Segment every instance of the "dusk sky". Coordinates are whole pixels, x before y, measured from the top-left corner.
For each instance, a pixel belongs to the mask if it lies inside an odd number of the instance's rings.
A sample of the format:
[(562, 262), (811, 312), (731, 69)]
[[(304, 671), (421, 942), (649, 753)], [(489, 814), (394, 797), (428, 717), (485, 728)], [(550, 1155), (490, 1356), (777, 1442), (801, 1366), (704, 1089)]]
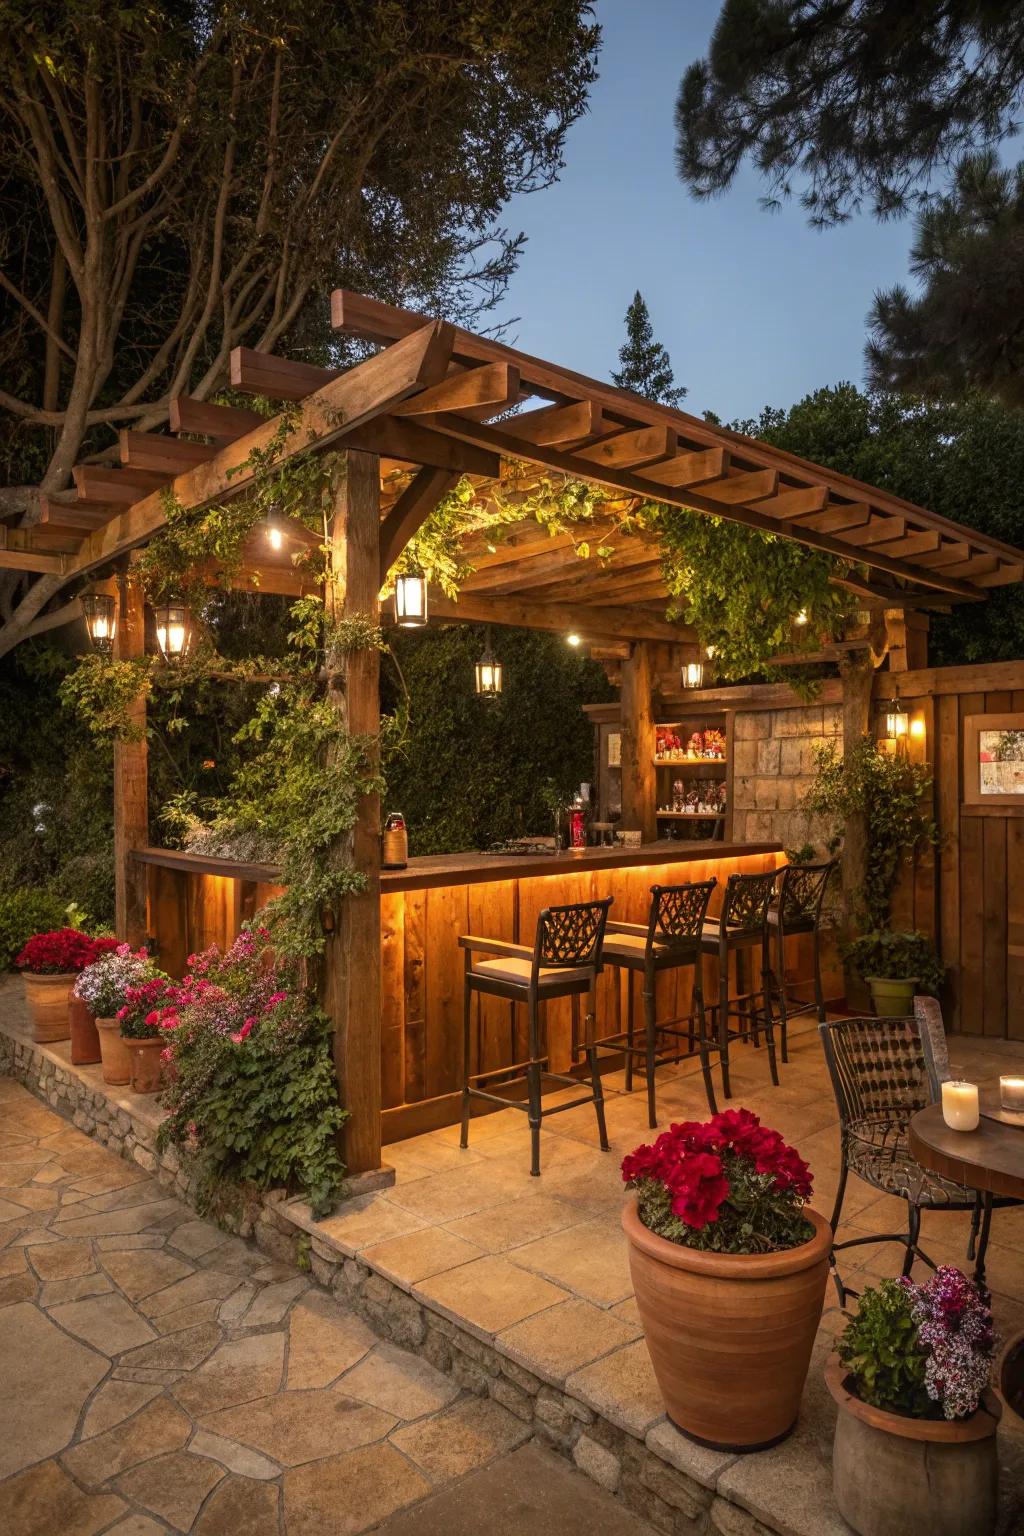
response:
[(753, 415), (765, 404), (788, 406), (814, 388), (844, 380), (862, 383), (865, 321), (875, 290), (906, 279), (912, 221), (878, 225), (868, 213), (831, 232), (815, 232), (796, 201), (776, 213), (763, 212), (757, 201), (763, 184), (746, 169), (728, 193), (713, 202), (695, 202), (677, 178), (674, 162), (674, 101), (681, 76), (689, 62), (704, 55), (719, 8), (718, 0), (598, 0), (596, 12), (605, 36), (589, 113), (568, 134), (565, 173), (555, 187), (514, 201), (504, 222), (529, 234), (527, 249), (500, 316), (520, 318), (508, 337), (526, 351), (603, 379), (616, 366), (625, 310), (637, 287), (648, 302), (656, 335), (669, 350), (675, 375), (690, 390), (683, 407), (697, 414), (709, 408), (726, 420)]

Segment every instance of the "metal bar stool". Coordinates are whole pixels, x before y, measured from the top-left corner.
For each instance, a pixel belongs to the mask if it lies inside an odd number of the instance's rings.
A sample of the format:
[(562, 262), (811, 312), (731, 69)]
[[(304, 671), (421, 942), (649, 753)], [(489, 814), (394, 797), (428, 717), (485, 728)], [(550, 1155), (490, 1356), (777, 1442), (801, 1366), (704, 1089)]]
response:
[[(826, 893), (839, 861), (833, 859), (821, 863), (788, 864), (779, 871), (777, 898), (768, 908), (768, 922), (776, 937), (776, 964), (773, 974), (773, 992), (779, 1008), (781, 1055), (783, 1063), (788, 1062), (788, 1018), (816, 1008), (819, 1023), (825, 1022), (826, 1016), (821, 970), (821, 921)], [(814, 999), (791, 1010), (785, 976), (785, 939), (792, 934), (809, 934), (813, 936)]]
[[(594, 1042), (597, 1049), (613, 1049), (625, 1054), (625, 1091), (632, 1092), (634, 1057), (643, 1057), (648, 1099), (649, 1125), (656, 1127), (655, 1068), (681, 1060), (694, 1051), (694, 1024), (708, 1104), (713, 1114), (717, 1108), (712, 1084), (703, 990), (703, 961), (700, 938), (716, 879), (673, 886), (652, 885), (648, 924), (608, 923), (603, 955), (605, 965), (614, 969), (616, 1032)], [(656, 1018), (655, 982), (659, 971), (693, 968), (692, 1013), (659, 1022)], [(643, 978), (644, 1033), (642, 1045), (636, 1044), (633, 977), (637, 974)], [(657, 1038), (688, 1039), (689, 1051), (659, 1055)], [(622, 1030), (620, 972), (625, 972), (628, 998), (627, 1027)], [(687, 1029), (674, 1027), (685, 1021)]]
[[(605, 1120), (603, 1096), (593, 1039), (593, 1013), (588, 1009), (586, 1053), (590, 1070), (590, 1095), (544, 1109), (541, 1102), (542, 1078), (578, 1087), (578, 1078), (549, 1070), (547, 1052), (542, 1052), (540, 1004), (568, 995), (572, 1003), (572, 1037), (575, 1045), (579, 1037), (580, 997), (592, 994), (602, 963), (602, 953), (607, 917), (613, 898), (544, 909), (539, 913), (534, 945), (530, 947), (471, 935), (462, 935), (459, 942), (465, 952), (462, 1113), (460, 1147), (467, 1148), (471, 1098), (476, 1097), (527, 1112), (531, 1135), (531, 1175), (540, 1174), (540, 1133), (543, 1117), (593, 1101), (602, 1151), (609, 1149)], [(526, 1004), (528, 1019), (528, 1057), (527, 1061), (471, 1075), (470, 1038), (472, 995), (474, 991)], [(525, 1073), (527, 1088), (527, 1104), (478, 1086), (481, 1081)], [(496, 958), (475, 961), (474, 954), (485, 954)]]
[[(767, 1043), (770, 1071), (773, 1084), (779, 1083), (775, 1049), (771, 995), (771, 973), (768, 910), (775, 891), (776, 870), (761, 874), (732, 874), (727, 879), (720, 915), (715, 919), (704, 919), (701, 942), (702, 953), (717, 956), (719, 964), (719, 999), (714, 1005), (724, 1096), (730, 1099), (729, 1056), (730, 1040), (750, 1040), (759, 1045), (760, 1032), (758, 998)], [(761, 986), (745, 993), (742, 961), (746, 952), (761, 945)], [(733, 952), (737, 958), (737, 993), (730, 997), (728, 961)], [(741, 1019), (741, 1028), (730, 1032), (730, 1017)]]

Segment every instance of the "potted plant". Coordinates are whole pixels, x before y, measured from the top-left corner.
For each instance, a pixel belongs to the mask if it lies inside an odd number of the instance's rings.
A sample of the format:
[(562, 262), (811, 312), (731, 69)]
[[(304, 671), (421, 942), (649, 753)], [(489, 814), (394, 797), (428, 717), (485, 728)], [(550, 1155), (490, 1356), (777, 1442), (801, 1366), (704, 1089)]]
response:
[(914, 992), (937, 993), (946, 973), (930, 939), (921, 932), (880, 929), (858, 937), (843, 947), (843, 957), (849, 965), (869, 986), (876, 1015), (888, 1017), (902, 1017), (912, 1013)]
[[(70, 1058), (73, 1065), (97, 1064), (101, 1061), (99, 1037), (93, 1013), (88, 1004), (76, 995), (73, 985), (69, 995)], [(100, 936), (92, 940), (89, 964), (117, 947), (117, 939), (111, 936)]]
[(99, 1036), (103, 1078), (109, 1084), (128, 1084), (131, 1075), (130, 1059), (121, 1035), (118, 1012), (125, 1003), (126, 989), (139, 985), (153, 976), (154, 968), (145, 948), (134, 952), (126, 942), (101, 956), (83, 970), (75, 984), (75, 995), (89, 1006), (94, 1016)]
[(786, 1437), (794, 1426), (823, 1304), (832, 1238), (828, 1223), (806, 1205), (813, 1185), (807, 1165), (776, 1131), (762, 1126), (757, 1116), (744, 1109), (721, 1112), (706, 1122), (674, 1125), (650, 1146), (641, 1146), (622, 1163), (623, 1179), (634, 1194), (623, 1212), (634, 1289), (650, 1355), (670, 1420), (691, 1439), (716, 1449), (746, 1451), (760, 1450)]
[(841, 1515), (862, 1536), (889, 1536), (893, 1531), (920, 1531), (932, 1536), (984, 1536), (994, 1530), (997, 1516), (997, 1430), (1001, 1409), (988, 1384), (995, 1345), (990, 1308), (977, 1287), (954, 1266), (941, 1266), (924, 1285), (905, 1278), (887, 1280), (861, 1294), (857, 1317), (848, 1325), (827, 1368), (826, 1380), (838, 1407), (833, 1459), (834, 1492)]
[(69, 1036), (69, 994), (77, 975), (90, 961), (93, 955), (92, 940), (77, 928), (63, 928), (31, 937), (14, 959), (22, 975), (26, 1001), (33, 1022), (33, 1038), (40, 1044), (65, 1039)]
[(124, 1002), (117, 1015), (121, 1037), (130, 1061), (130, 1084), (133, 1091), (145, 1094), (158, 1092), (161, 1086), (163, 1056), (167, 1047), (167, 1032), (177, 1027), (176, 999), (178, 990), (164, 974), (158, 974), (136, 986), (129, 986), (125, 989)]

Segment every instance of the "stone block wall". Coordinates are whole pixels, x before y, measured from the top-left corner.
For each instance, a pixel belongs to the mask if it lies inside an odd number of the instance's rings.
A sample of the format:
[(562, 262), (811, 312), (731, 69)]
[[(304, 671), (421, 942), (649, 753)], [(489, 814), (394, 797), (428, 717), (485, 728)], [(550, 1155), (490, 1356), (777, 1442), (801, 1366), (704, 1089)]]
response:
[(813, 703), (784, 709), (740, 711), (735, 716), (733, 738), (733, 780), (732, 801), (733, 835), (737, 840), (782, 842), (786, 848), (796, 848), (808, 841), (820, 847), (829, 830), (801, 807), (815, 773), (815, 748), (827, 742), (841, 743), (841, 712), (836, 706)]

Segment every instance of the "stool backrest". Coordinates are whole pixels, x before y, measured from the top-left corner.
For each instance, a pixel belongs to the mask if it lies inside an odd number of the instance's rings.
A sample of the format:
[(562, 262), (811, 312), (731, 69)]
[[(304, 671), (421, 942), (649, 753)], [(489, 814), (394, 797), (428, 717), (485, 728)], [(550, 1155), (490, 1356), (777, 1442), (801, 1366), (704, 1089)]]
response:
[(729, 876), (726, 884), (720, 918), (721, 929), (736, 932), (750, 932), (761, 931), (765, 925), (768, 908), (774, 896), (777, 872), (773, 870), (763, 874), (733, 874)]
[(818, 1024), (843, 1128), (854, 1122), (865, 1122), (897, 1128), (904, 1126), (912, 1114), (933, 1101), (921, 1038), (920, 1026), (914, 1018), (877, 1017), (845, 1019)]
[(817, 863), (787, 864), (778, 874), (779, 884), (778, 893), (780, 915), (783, 927), (811, 921), (817, 926), (829, 883), (839, 863), (838, 858)]
[(696, 948), (699, 944), (711, 896), (717, 885), (717, 880), (711, 880), (668, 886), (652, 885), (647, 945), (648, 952), (655, 946), (682, 949)]
[(534, 972), (539, 968), (564, 968), (593, 967), (595, 972), (600, 969), (606, 923), (613, 897), (604, 900), (546, 908), (538, 916), (534, 956)]

